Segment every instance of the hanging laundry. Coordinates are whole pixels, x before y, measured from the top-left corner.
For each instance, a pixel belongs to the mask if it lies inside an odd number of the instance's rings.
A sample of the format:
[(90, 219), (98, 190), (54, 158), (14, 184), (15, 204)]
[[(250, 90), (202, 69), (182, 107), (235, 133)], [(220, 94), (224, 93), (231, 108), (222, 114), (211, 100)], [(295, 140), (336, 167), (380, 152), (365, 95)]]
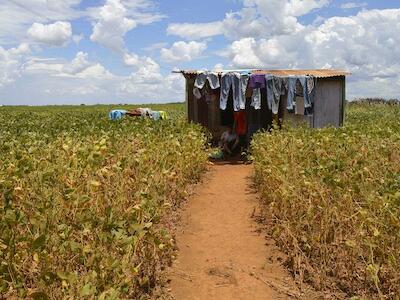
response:
[(282, 83), (281, 94), (282, 96), (287, 95), (288, 87), (288, 77), (281, 77)]
[(310, 82), (314, 80), (309, 76), (299, 76), (298, 78), (301, 85), (303, 89), (304, 105), (305, 108), (310, 108), (312, 105), (311, 99), (310, 95), (312, 91), (311, 90), (310, 92), (308, 87), (313, 87), (313, 83)]
[(306, 81), (307, 83), (307, 90), (310, 103), (309, 107), (305, 107), (305, 115), (313, 115), (314, 98), (315, 92), (315, 80), (313, 77), (309, 76), (308, 76)]
[(246, 110), (241, 110), (234, 113), (235, 131), (237, 135), (241, 136), (246, 135), (247, 131)]
[[(310, 76), (289, 76), (288, 81), (288, 88), (287, 109), (290, 111), (295, 111), (296, 114), (304, 115), (304, 109), (308, 114), (312, 114), (313, 93), (315, 86), (314, 78)], [(297, 103), (296, 96), (302, 97), (301, 103)]]
[(209, 86), (213, 89), (218, 89), (220, 86), (219, 77), (217, 73), (213, 72), (202, 72), (197, 75), (194, 85), (193, 93), (196, 98), (199, 99), (203, 96), (202, 95), (201, 91), (204, 87), (207, 81), (209, 82)]
[(265, 88), (266, 86), (266, 80), (265, 75), (259, 74), (253, 74), (250, 76), (249, 83), (249, 87), (253, 89), (260, 88)]
[(242, 109), (245, 109), (246, 91), (249, 79), (249, 74), (241, 74), (237, 72), (229, 72), (222, 74), (221, 83), (220, 109), (225, 110), (227, 106), (227, 103), (230, 91), (232, 89), (234, 111), (238, 111)]
[(298, 78), (293, 76), (289, 76), (288, 78), (287, 97), (287, 109), (290, 111), (294, 111), (296, 92), (296, 85)]
[(273, 114), (278, 114), (279, 109), (279, 105), (282, 92), (282, 86), (284, 89), (284, 84), (283, 86), (284, 81), (282, 77), (278, 77), (271, 75), (265, 75), (265, 77), (267, 85), (267, 100), (269, 109), (271, 110)]
[(310, 76), (308, 76), (307, 79), (307, 90), (309, 95), (311, 95), (312, 94), (314, 90), (315, 84), (314, 78)]
[(253, 74), (250, 76), (249, 83), (249, 88), (252, 88), (253, 90), (252, 100), (251, 105), (253, 107), (257, 110), (261, 109), (261, 88), (266, 88), (266, 82), (265, 75), (259, 74)]
[[(236, 106), (236, 110), (234, 111), (244, 110), (246, 105), (246, 93), (249, 80), (250, 76), (248, 74), (242, 73), (241, 72), (240, 79), (240, 91), (239, 106)], [(234, 106), (235, 109), (235, 104)], [(235, 101), (233, 102), (235, 103)]]
[(261, 109), (261, 89), (259, 88), (255, 88), (257, 89), (253, 89), (253, 92), (251, 100), (251, 104), (250, 104), (254, 109), (259, 110)]

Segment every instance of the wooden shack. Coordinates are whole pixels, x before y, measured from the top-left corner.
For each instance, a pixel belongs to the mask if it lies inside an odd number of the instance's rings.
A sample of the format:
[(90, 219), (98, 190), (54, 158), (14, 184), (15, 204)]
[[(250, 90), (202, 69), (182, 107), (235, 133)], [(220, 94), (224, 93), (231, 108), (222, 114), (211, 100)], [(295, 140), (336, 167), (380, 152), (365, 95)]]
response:
[[(338, 127), (342, 126), (344, 119), (344, 113), (346, 94), (346, 78), (347, 72), (336, 70), (321, 69), (323, 70), (257, 70), (249, 71), (249, 74), (269, 74), (282, 77), (295, 76), (310, 76), (314, 78), (315, 83), (313, 101), (313, 111), (312, 115), (301, 115), (290, 113), (286, 110), (287, 95), (281, 96), (278, 115), (274, 116), (268, 108), (267, 101), (266, 91), (261, 91), (262, 104), (260, 110), (256, 110), (246, 103), (246, 112), (250, 135), (260, 129), (266, 129), (270, 127), (274, 118), (279, 120), (284, 123), (290, 120), (288, 123), (304, 123), (313, 128), (320, 128), (330, 126)], [(186, 105), (187, 117), (189, 121), (201, 124), (210, 130), (216, 140), (226, 127), (232, 125), (233, 121), (233, 102), (231, 93), (228, 99), (228, 105), (226, 110), (220, 110), (219, 95), (220, 89), (213, 91), (214, 94), (208, 99), (196, 99), (193, 94), (194, 83), (199, 71), (189, 70), (191, 71), (178, 71), (184, 75), (186, 82)], [(222, 74), (229, 71), (222, 71), (218, 73), (221, 79)]]

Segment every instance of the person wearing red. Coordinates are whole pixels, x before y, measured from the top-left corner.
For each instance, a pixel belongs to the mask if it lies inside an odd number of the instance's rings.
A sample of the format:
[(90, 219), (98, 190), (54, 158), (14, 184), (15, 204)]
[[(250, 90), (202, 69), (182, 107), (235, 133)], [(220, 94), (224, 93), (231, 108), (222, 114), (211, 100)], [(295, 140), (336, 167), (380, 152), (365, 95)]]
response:
[(236, 133), (239, 137), (240, 145), (242, 149), (246, 148), (246, 144), (247, 128), (246, 111), (244, 110), (239, 110), (241, 111), (234, 112), (234, 128)]

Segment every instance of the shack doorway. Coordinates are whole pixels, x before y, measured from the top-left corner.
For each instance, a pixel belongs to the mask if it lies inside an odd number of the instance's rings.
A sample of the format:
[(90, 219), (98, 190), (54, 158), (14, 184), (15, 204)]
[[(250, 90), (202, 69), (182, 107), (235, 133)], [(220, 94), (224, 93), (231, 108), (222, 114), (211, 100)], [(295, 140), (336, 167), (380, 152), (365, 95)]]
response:
[[(246, 109), (236, 112), (234, 110), (232, 90), (230, 92), (227, 104), (227, 108), (224, 110), (219, 110), (220, 118), (220, 123), (218, 124), (219, 132), (226, 130), (229, 128), (233, 129), (237, 134), (242, 136), (243, 143), (247, 146), (249, 145), (254, 134), (260, 130), (264, 130), (268, 131), (273, 125), (274, 118), (279, 125), (279, 119), (284, 115), (280, 113), (275, 119), (271, 111), (268, 107), (267, 102), (266, 90), (261, 90), (261, 109), (257, 110), (251, 106), (251, 100), (252, 94), (248, 93), (246, 96)], [(213, 140), (214, 144), (217, 144), (220, 135), (216, 135)], [(244, 131), (237, 127), (242, 127), (246, 127)], [(238, 122), (244, 122), (246, 124), (238, 124)]]

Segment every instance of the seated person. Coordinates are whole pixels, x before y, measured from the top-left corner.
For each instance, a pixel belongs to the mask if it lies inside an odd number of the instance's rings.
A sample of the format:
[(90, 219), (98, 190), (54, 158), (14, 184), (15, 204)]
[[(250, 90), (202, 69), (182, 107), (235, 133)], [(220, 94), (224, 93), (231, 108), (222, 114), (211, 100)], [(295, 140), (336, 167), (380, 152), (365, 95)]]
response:
[(231, 127), (229, 127), (228, 130), (222, 133), (219, 145), (224, 154), (224, 155), (231, 156), (238, 154), (240, 151), (239, 138), (237, 134), (233, 131)]

